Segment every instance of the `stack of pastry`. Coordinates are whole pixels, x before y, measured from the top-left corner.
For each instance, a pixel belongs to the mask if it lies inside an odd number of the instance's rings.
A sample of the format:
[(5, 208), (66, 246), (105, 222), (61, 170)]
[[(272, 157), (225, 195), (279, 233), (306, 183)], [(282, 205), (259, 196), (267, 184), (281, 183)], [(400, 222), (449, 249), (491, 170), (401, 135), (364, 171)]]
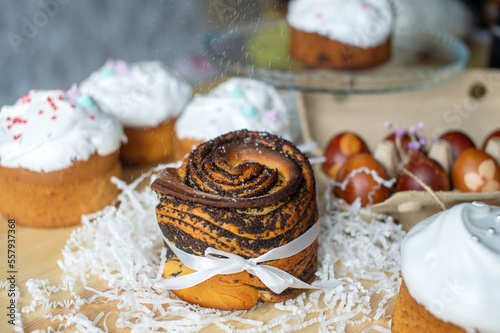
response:
[[(318, 218), (313, 171), (306, 157), (289, 142), (276, 136), (265, 133), (242, 130), (224, 135), (200, 145), (196, 150), (192, 151), (179, 169), (167, 168), (161, 172), (151, 187), (158, 193), (160, 203), (157, 207), (157, 218), (161, 229), (168, 243), (189, 254), (202, 257), (208, 247), (245, 258), (256, 258), (275, 248), (286, 245), (305, 233), (315, 224)], [(279, 293), (273, 292), (256, 276), (243, 271), (235, 274), (216, 275), (201, 283), (191, 287), (174, 290), (175, 294), (186, 301), (208, 307), (230, 310), (252, 308), (259, 300), (277, 302), (292, 298), (301, 293), (302, 289), (288, 288)], [(314, 279), (317, 266), (317, 239), (303, 250), (285, 258), (266, 262), (266, 265), (274, 266), (309, 284)], [(165, 266), (164, 277), (182, 276), (193, 272), (168, 250), (169, 257)]]

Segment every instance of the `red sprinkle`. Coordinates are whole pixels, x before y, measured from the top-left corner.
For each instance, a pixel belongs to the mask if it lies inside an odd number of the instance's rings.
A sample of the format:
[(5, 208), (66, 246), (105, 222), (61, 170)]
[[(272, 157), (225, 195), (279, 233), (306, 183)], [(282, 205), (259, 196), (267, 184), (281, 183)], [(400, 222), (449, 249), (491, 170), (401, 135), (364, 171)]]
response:
[(26, 94), (21, 96), (20, 98), (23, 104), (24, 103), (28, 103), (30, 102), (30, 98), (29, 93)]
[(47, 97), (47, 100), (55, 112), (56, 109), (57, 111), (57, 107), (56, 106), (50, 97)]
[(7, 128), (7, 129), (11, 129), (12, 127), (12, 125), (8, 125)]
[(11, 120), (11, 117), (7, 117), (6, 120), (9, 121)]
[(21, 135), (19, 134), (20, 135), (13, 136), (14, 140), (15, 140), (19, 139)]
[(89, 119), (93, 121), (95, 118), (93, 115), (89, 115)]
[(15, 124), (26, 124), (27, 122), (27, 120), (22, 120), (24, 119), (18, 118), (17, 117), (13, 119), (12, 123)]
[(56, 119), (56, 116), (52, 116), (51, 119), (54, 120)]
[(41, 110), (37, 113), (41, 115), (42, 113), (43, 115), (43, 110)]
[(63, 99), (62, 95), (57, 98), (60, 100), (62, 100)]
[(73, 104), (69, 105), (72, 107), (70, 108), (75, 108), (75, 105)]

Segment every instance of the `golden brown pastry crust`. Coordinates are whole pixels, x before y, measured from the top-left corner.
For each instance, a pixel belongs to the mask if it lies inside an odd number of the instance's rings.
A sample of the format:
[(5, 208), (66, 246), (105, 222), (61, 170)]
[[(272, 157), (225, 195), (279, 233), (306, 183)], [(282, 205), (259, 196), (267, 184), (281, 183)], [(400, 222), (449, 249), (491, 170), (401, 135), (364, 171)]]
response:
[(122, 145), (120, 149), (120, 157), (125, 164), (143, 164), (156, 163), (170, 160), (173, 153), (173, 135), (176, 118), (170, 118), (156, 127), (136, 128), (125, 127), (124, 131), (127, 138), (127, 143)]
[(51, 172), (37, 172), (19, 168), (8, 168), (0, 166), (0, 212), (7, 218), (14, 218), (19, 225), (35, 227), (60, 227), (74, 225), (80, 223), (82, 215), (95, 212), (103, 208), (114, 200), (119, 192), (115, 184), (111, 183), (110, 178), (113, 176), (122, 178), (122, 170), (117, 152), (106, 156), (93, 155), (86, 161), (77, 161), (68, 168)]
[(317, 33), (312, 33), (303, 31), (290, 26), (290, 37), (289, 52), (291, 56), (307, 66), (343, 69), (358, 69), (367, 68), (379, 65), (389, 60), (391, 53), (391, 41), (390, 37), (385, 43), (375, 47), (364, 49), (342, 43)]
[[(318, 216), (315, 194), (315, 184), (312, 169), (306, 157), (289, 142), (272, 135), (254, 132), (240, 131), (230, 133), (201, 145), (191, 153), (179, 169), (164, 169), (151, 187), (159, 194), (160, 203), (157, 207), (157, 217), (161, 230), (168, 241), (181, 250), (202, 257), (206, 248), (210, 247), (247, 258), (257, 258), (272, 249), (287, 244), (301, 235), (317, 222)], [(227, 310), (248, 309), (254, 306), (258, 300), (277, 302), (292, 298), (304, 290), (289, 288), (279, 294), (274, 293), (257, 278), (246, 272), (236, 274), (218, 275), (194, 287), (174, 291), (181, 299), (204, 306)], [(292, 257), (265, 262), (279, 268), (306, 282), (313, 282), (317, 266), (317, 241)], [(164, 277), (186, 274), (191, 271), (179, 262), (175, 256), (171, 256), (165, 268)]]
[(428, 311), (411, 296), (403, 280), (401, 285), (400, 290), (392, 315), (392, 321), (391, 328), (393, 333), (415, 333), (430, 332), (465, 333), (465, 330), (453, 324), (445, 322), (437, 318)]

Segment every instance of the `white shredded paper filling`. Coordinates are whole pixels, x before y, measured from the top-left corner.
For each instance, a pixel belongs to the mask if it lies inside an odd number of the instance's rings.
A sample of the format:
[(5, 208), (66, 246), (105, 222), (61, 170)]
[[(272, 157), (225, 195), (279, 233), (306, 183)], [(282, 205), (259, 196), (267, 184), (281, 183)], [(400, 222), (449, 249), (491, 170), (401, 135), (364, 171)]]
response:
[[(161, 233), (156, 220), (155, 209), (158, 201), (155, 193), (147, 185), (142, 191), (136, 188), (148, 176), (153, 181), (155, 172), (167, 166), (161, 165), (130, 184), (112, 179), (122, 191), (118, 198), (119, 205), (106, 207), (103, 211), (83, 217), (82, 226), (73, 231), (63, 250), (63, 260), (58, 262), (62, 272), (59, 285), (54, 285), (47, 280), (31, 279), (25, 284), (33, 300), (30, 305), (23, 307), (22, 313), (45, 310), (44, 317), (52, 320), (52, 325), (36, 332), (53, 332), (70, 328), (85, 332), (107, 332), (110, 327), (129, 328), (131, 332), (158, 331), (181, 332), (195, 332), (210, 325), (216, 325), (221, 332), (290, 332), (314, 325), (318, 332), (343, 332), (350, 327), (362, 324), (366, 327), (363, 332), (388, 332), (387, 321), (367, 323), (374, 320), (390, 318), (389, 299), (399, 291), (400, 243), (405, 233), (391, 217), (376, 214), (360, 206), (359, 200), (346, 209), (342, 202), (330, 195), (331, 187), (319, 195), (321, 232), (319, 238), (319, 265), (317, 276), (318, 280), (341, 279), (345, 284), (334, 289), (312, 290), (286, 302), (271, 304), (258, 303), (256, 307), (267, 306), (274, 307), (276, 315), (270, 320), (252, 319), (251, 311), (223, 311), (205, 308), (182, 301), (170, 291), (152, 288), (161, 279), (166, 255)], [(112, 310), (102, 311), (90, 319), (81, 312), (89, 304), (103, 304), (113, 302)], [(16, 309), (16, 331), (22, 332), (22, 316)], [(62, 300), (52, 300), (59, 293), (63, 294)], [(6, 281), (0, 287), (7, 289)], [(110, 320), (110, 314), (119, 319)], [(17, 288), (16, 299), (20, 296)]]

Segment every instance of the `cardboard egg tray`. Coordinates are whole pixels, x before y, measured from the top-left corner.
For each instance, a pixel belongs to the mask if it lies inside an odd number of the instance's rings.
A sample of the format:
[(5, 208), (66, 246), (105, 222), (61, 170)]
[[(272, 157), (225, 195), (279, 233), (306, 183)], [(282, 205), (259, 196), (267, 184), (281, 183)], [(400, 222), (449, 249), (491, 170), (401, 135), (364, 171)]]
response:
[[(423, 122), (425, 126), (422, 136), (431, 139), (450, 129), (460, 129), (472, 138), (477, 147), (481, 147), (485, 137), (494, 130), (500, 129), (500, 71), (489, 69), (469, 69), (456, 79), (440, 86), (430, 89), (410, 92), (378, 94), (350, 95), (337, 95), (325, 93), (298, 93), (298, 108), (301, 119), (302, 135), (305, 142), (313, 141), (318, 144), (317, 155), (322, 156), (325, 148), (333, 136), (343, 131), (352, 131), (361, 136), (373, 152), (376, 146), (390, 132), (384, 126), (385, 121), (391, 121), (395, 128), (401, 126), (407, 129), (411, 126)], [(391, 215), (403, 225), (404, 229), (408, 230), (419, 221), (440, 211), (440, 206), (430, 193), (417, 191), (397, 192), (385, 201), (371, 206), (372, 211)], [(500, 191), (485, 193), (464, 193), (456, 191), (435, 192), (447, 208), (462, 202), (480, 201), (494, 205), (500, 205)], [(328, 181), (320, 166), (315, 167), (318, 187), (323, 187)]]

